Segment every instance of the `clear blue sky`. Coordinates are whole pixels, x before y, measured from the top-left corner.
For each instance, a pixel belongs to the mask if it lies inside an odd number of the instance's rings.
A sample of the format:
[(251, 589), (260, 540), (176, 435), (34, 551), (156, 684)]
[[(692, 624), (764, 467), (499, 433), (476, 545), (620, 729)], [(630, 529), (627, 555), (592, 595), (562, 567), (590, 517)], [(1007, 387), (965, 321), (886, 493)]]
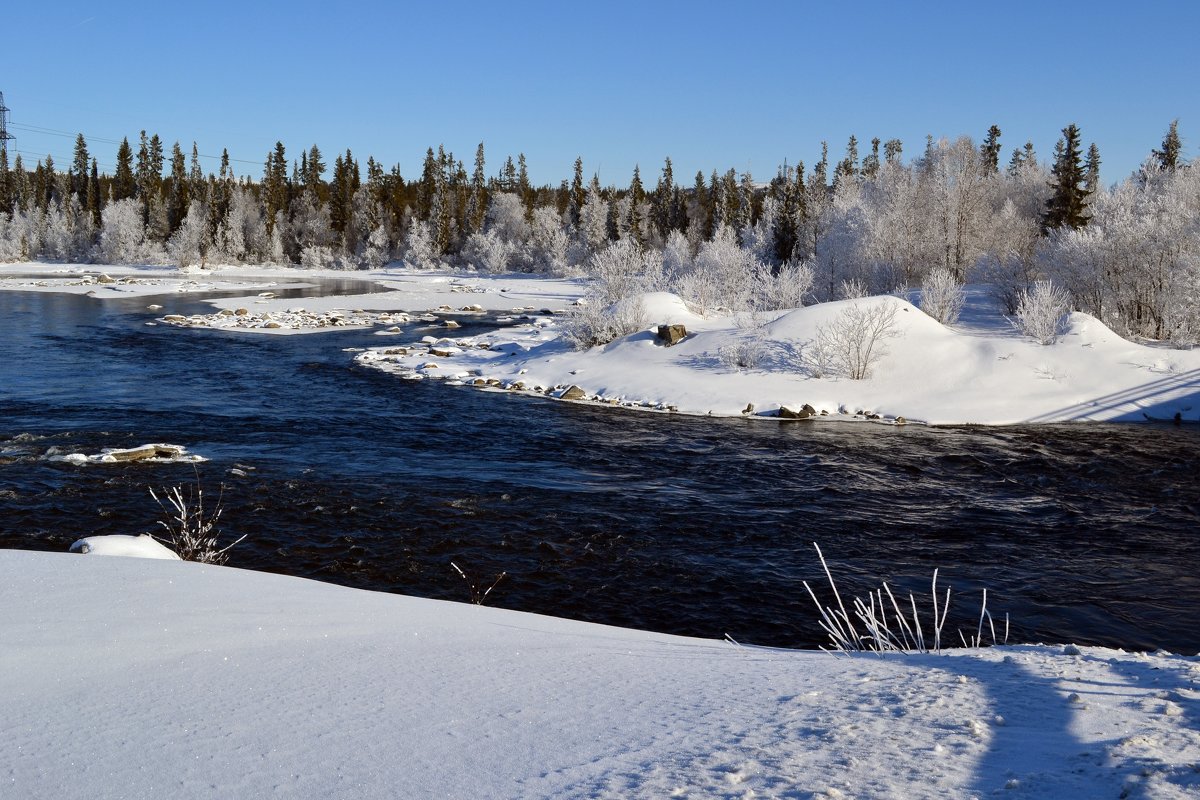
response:
[[(363, 167), (369, 155), (416, 178), (426, 147), (443, 144), (470, 167), (478, 141), (485, 141), (488, 174), (496, 174), (505, 156), (523, 151), (536, 184), (569, 178), (576, 155), (606, 183), (627, 184), (636, 163), (651, 186), (669, 154), (679, 183), (690, 184), (696, 171), (734, 168), (768, 179), (782, 161), (814, 163), (824, 138), (836, 160), (853, 133), (864, 153), (872, 137), (903, 139), (906, 159), (921, 152), (926, 135), (981, 138), (993, 122), (1002, 128), (1003, 159), (1029, 138), (1046, 161), (1063, 126), (1074, 121), (1100, 147), (1106, 184), (1126, 176), (1158, 145), (1172, 118), (1179, 118), (1187, 158), (1197, 154), (1200, 3), (1063, 2), (947, 3), (667, 2), (346, 2), (219, 2), (191, 4), (114, 2), (15, 2), (2, 11), (6, 39), (0, 50), (0, 79), (18, 149), (30, 166), (49, 152), (61, 168), (69, 164), (75, 132), (84, 133), (103, 170), (111, 172), (117, 141), (145, 129), (189, 151), (194, 139), (203, 155), (228, 149), (239, 174), (261, 175), (261, 161), (277, 139), (293, 159), (315, 142), (332, 165), (334, 154), (350, 148)], [(70, 133), (70, 137), (34, 132), (33, 127)]]

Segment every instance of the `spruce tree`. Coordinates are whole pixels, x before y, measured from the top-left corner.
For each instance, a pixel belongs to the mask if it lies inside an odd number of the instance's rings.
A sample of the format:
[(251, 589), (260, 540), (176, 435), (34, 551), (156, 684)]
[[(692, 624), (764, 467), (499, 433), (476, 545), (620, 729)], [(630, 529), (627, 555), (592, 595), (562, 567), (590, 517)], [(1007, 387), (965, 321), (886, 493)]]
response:
[(70, 174), (70, 192), (76, 196), (83, 202), (86, 198), (90, 164), (90, 158), (84, 136), (80, 132), (77, 136), (74, 149), (74, 159)]
[(134, 197), (136, 190), (136, 185), (133, 170), (133, 154), (127, 138), (123, 138), (122, 142), (118, 149), (116, 163), (116, 168), (112, 187), (114, 200), (122, 200)]
[(570, 187), (570, 202), (568, 208), (571, 224), (577, 228), (580, 224), (580, 213), (586, 200), (586, 194), (583, 184), (583, 163), (581, 157), (576, 157), (573, 168), (573, 175)]
[(185, 157), (177, 141), (172, 148), (171, 173), (171, 181), (167, 206), (167, 215), (169, 231), (173, 234), (182, 224), (188, 210), (190, 197)]
[(995, 175), (999, 173), (999, 159), (1001, 148), (999, 141), (1001, 134), (1001, 130), (997, 125), (993, 125), (988, 129), (986, 138), (980, 148), (981, 161), (985, 174)]
[(11, 206), (12, 210), (28, 211), (30, 202), (31, 192), (28, 173), (24, 167), (21, 156), (18, 152), (15, 158), (13, 168), (13, 177), (11, 181)]
[(1099, 151), (1096, 144), (1092, 143), (1089, 147), (1086, 159), (1084, 164), (1085, 178), (1085, 187), (1089, 196), (1094, 196), (1100, 187), (1100, 171), (1101, 161)]
[(1174, 172), (1179, 165), (1182, 146), (1178, 131), (1178, 118), (1170, 123), (1169, 129), (1161, 145), (1162, 150), (1156, 149), (1152, 151), (1152, 155), (1157, 161), (1161, 169), (1168, 172)]
[(525, 157), (523, 153), (519, 153), (518, 160), (518, 171), (516, 187), (518, 196), (521, 200), (525, 208), (525, 216), (527, 222), (531, 222), (533, 213), (534, 197), (533, 190), (528, 177)]
[(1086, 177), (1082, 161), (1080, 131), (1074, 123), (1063, 129), (1063, 136), (1058, 142), (1055, 149), (1055, 157), (1050, 185), (1052, 192), (1042, 217), (1041, 226), (1043, 234), (1059, 228), (1079, 229), (1086, 225), (1089, 218), (1087, 211), (1089, 192), (1086, 187)]
[(13, 178), (9, 166), (6, 143), (0, 139), (0, 213), (11, 213), (13, 209)]
[(98, 228), (101, 223), (101, 207), (100, 188), (97, 162), (94, 157), (91, 161), (90, 174), (86, 191), (86, 209), (90, 215), (93, 225)]
[(884, 143), (885, 162), (892, 165), (899, 165), (903, 149), (901, 140), (893, 138)]
[(628, 224), (631, 237), (639, 245), (645, 245), (645, 220), (641, 209), (646, 196), (640, 176), (640, 167), (636, 164), (628, 192), (629, 204), (629, 213)]
[(477, 147), (471, 183), (471, 192), (467, 212), (467, 222), (470, 232), (482, 232), (487, 208), (487, 187), (485, 167), (485, 156), (484, 143), (480, 142)]
[(874, 178), (877, 174), (880, 167), (880, 149), (881, 141), (878, 137), (874, 137), (871, 141), (872, 148), (870, 153), (863, 159), (861, 172), (863, 176), (869, 180)]

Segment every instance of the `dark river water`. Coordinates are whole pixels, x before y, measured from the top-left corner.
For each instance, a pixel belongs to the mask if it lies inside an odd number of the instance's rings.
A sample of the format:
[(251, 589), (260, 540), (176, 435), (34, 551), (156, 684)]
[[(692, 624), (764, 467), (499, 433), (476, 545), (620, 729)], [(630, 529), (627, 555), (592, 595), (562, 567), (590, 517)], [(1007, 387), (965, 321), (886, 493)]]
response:
[[(949, 628), (974, 629), (983, 587), (994, 615), (1011, 614), (1013, 641), (1077, 642), (1193, 653), (1200, 649), (1200, 427), (1091, 425), (989, 428), (922, 428), (713, 420), (601, 409), (395, 378), (354, 364), (351, 349), (385, 342), (364, 331), (281, 337), (147, 326), (147, 303), (163, 303), (165, 312), (205, 310), (194, 295), (101, 301), (79, 296), (0, 292), (0, 547), (64, 551), (82, 535), (152, 532), (160, 514), (147, 489), (200, 481), (210, 498), (221, 492), (226, 537), (248, 536), (231, 554), (230, 566), (297, 575), (364, 588), (465, 601), (469, 590), (450, 562), (478, 581), (508, 573), (487, 599), (491, 605), (634, 627), (773, 645), (814, 646), (824, 639), (801, 581), (825, 581), (811, 543), (819, 541), (845, 595), (864, 592), (881, 581), (927, 594), (932, 570), (953, 590)], [(46, 457), (149, 442), (177, 443), (210, 460), (201, 464), (72, 465)], [(325, 291), (362, 291), (354, 281), (326, 285)]]

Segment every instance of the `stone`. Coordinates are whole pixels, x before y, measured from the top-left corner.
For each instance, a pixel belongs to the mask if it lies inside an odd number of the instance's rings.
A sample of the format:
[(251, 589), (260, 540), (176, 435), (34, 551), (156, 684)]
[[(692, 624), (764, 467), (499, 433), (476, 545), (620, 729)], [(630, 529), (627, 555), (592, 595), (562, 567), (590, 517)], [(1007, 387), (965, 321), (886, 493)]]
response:
[(116, 280), (110, 276), (106, 274), (102, 274), (95, 280), (101, 284), (115, 284)]
[(233, 311), (234, 315), (241, 317), (249, 315), (248, 309), (244, 308), (238, 308)]
[(895, 419), (895, 425), (903, 425), (907, 424), (906, 418), (902, 416), (897, 416)]
[(217, 312), (217, 316), (222, 317), (229, 317), (234, 316), (234, 311), (227, 309), (223, 309)]
[(443, 322), (443, 326), (448, 329), (456, 329), (462, 327), (459, 323), (453, 320), (446, 320)]
[(266, 329), (278, 329), (282, 327), (280, 323), (273, 321), (267, 321), (262, 327)]
[(792, 409), (786, 406), (780, 406), (778, 416), (785, 419), (808, 419), (817, 416), (817, 412), (814, 407), (808, 404), (804, 404), (799, 410)]
[(153, 311), (157, 311), (162, 310), (163, 306), (156, 304), (152, 304), (147, 306), (147, 310)]
[(668, 325), (658, 325), (657, 332), (657, 337), (664, 342), (666, 346), (673, 346), (686, 337), (687, 333), (684, 325), (680, 324)]
[(587, 396), (585, 391), (576, 385), (571, 385), (564, 390), (559, 396), (560, 399), (569, 400), (582, 400)]
[(185, 316), (177, 314), (169, 314), (162, 317), (163, 321), (172, 323), (181, 324), (186, 322), (188, 320)]
[(754, 403), (748, 403), (746, 407), (740, 412), (744, 415), (748, 415), (753, 413), (755, 409)]
[(462, 351), (457, 348), (451, 347), (431, 347), (429, 351), (430, 355), (440, 358), (448, 358), (458, 354)]

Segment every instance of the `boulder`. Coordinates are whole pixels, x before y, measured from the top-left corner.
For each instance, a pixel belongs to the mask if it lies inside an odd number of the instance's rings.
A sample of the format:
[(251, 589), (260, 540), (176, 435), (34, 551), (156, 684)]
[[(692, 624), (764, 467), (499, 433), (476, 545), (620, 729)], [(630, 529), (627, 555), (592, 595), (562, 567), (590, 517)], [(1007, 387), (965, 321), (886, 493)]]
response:
[(669, 325), (666, 324), (657, 326), (657, 337), (664, 342), (666, 346), (672, 346), (686, 337), (687, 333), (684, 325), (680, 324)]
[(244, 308), (238, 308), (233, 311), (233, 314), (240, 317), (247, 316), (249, 313), (248, 309)]
[(572, 385), (563, 390), (559, 397), (560, 399), (569, 400), (581, 400), (587, 397), (586, 392), (577, 385)]
[(459, 323), (453, 320), (446, 320), (443, 322), (443, 326), (448, 329), (456, 329), (462, 327)]
[(217, 316), (222, 317), (227, 317), (234, 316), (235, 311), (228, 309), (223, 309), (217, 312)]
[(785, 419), (808, 419), (817, 416), (817, 411), (810, 404), (805, 404), (798, 410), (793, 409), (786, 406), (780, 406), (778, 416)]
[(754, 403), (748, 403), (746, 407), (740, 412), (744, 415), (748, 415), (753, 413), (755, 409)]

